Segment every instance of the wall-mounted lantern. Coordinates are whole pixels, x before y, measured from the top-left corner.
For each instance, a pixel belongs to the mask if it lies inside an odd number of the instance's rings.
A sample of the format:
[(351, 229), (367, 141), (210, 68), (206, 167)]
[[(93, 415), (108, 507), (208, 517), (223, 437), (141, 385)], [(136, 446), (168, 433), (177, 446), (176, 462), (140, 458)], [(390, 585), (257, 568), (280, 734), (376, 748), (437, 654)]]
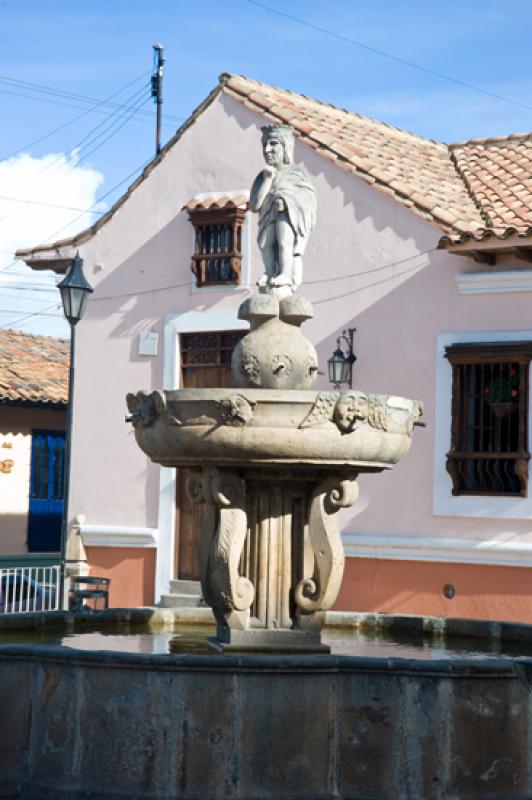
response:
[[(337, 347), (332, 356), (328, 360), (328, 370), (330, 382), (334, 384), (336, 388), (340, 388), (340, 384), (348, 384), (352, 389), (352, 367), (357, 358), (353, 351), (353, 339), (356, 328), (343, 330), (342, 335), (337, 338)], [(344, 351), (341, 346), (342, 340), (344, 343)]]

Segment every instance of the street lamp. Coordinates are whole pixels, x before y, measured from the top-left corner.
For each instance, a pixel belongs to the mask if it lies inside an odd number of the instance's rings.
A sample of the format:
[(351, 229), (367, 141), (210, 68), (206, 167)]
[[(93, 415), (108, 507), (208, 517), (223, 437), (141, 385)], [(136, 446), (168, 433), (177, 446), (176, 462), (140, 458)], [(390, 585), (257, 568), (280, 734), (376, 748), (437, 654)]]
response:
[(83, 274), (83, 263), (78, 251), (66, 276), (58, 285), (61, 295), (64, 315), (71, 327), (69, 372), (68, 387), (67, 423), (65, 442), (63, 487), (63, 508), (61, 528), (60, 553), (60, 568), (59, 607), (62, 611), (64, 604), (66, 550), (68, 521), (68, 510), (70, 475), (70, 464), (74, 385), (74, 370), (76, 325), (83, 316), (89, 295), (93, 290)]
[[(353, 351), (353, 336), (356, 328), (343, 331), (341, 336), (337, 337), (337, 347), (333, 354), (328, 360), (328, 370), (330, 382), (334, 384), (337, 389), (343, 383), (349, 384), (352, 389), (352, 367), (357, 358)], [(341, 343), (342, 339), (345, 343), (346, 347), (346, 353), (341, 348)]]

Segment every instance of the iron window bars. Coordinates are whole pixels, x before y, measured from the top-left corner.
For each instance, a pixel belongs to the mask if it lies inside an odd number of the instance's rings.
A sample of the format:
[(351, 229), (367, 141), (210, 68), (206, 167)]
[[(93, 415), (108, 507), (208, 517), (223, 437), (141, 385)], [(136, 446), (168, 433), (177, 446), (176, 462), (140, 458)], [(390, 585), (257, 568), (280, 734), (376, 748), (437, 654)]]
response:
[(528, 496), (528, 462), (530, 458), (528, 447), (529, 364), (532, 357), (532, 342), (458, 344), (447, 347), (445, 354), (453, 369), (451, 447), (447, 455), (446, 467), (453, 484), (452, 495), (477, 495)]
[(189, 211), (189, 218), (195, 230), (195, 251), (192, 257), (191, 269), (196, 277), (197, 288), (212, 285), (240, 284), (242, 256), (242, 232), (246, 208), (230, 206), (218, 209)]

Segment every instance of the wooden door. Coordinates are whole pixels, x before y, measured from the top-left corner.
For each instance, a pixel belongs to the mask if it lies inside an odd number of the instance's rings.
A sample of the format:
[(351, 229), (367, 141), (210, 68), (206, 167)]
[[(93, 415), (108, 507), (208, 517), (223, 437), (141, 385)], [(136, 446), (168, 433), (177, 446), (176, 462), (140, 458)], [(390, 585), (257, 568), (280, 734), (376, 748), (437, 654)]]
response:
[[(224, 332), (181, 334), (181, 361), (182, 367), (181, 384), (182, 388), (223, 388), (232, 386), (230, 366), (232, 350), (246, 331), (226, 331)], [(187, 497), (185, 487), (187, 471), (180, 468), (177, 472), (176, 491), (176, 554), (175, 575), (182, 579), (198, 579), (197, 550), (201, 528), (202, 511), (201, 506), (191, 504)]]

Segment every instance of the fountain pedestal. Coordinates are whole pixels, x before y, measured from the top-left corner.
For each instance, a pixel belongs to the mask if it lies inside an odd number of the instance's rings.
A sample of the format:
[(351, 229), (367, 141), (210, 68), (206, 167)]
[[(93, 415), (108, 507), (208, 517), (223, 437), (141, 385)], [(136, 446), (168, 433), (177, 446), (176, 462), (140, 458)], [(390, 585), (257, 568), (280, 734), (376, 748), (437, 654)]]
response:
[(321, 644), (320, 635), (325, 611), (331, 608), (339, 590), (344, 566), (344, 556), (337, 518), (339, 508), (351, 505), (357, 497), (356, 473), (328, 475), (325, 470), (295, 470), (289, 466), (272, 471), (268, 469), (243, 471), (208, 468), (191, 476), (188, 485), (189, 496), (195, 502), (204, 502), (203, 527), (199, 552), (200, 575), (205, 600), (212, 608), (218, 624), (217, 637), (209, 641), (215, 649), (303, 650), (328, 652), (329, 648)]

